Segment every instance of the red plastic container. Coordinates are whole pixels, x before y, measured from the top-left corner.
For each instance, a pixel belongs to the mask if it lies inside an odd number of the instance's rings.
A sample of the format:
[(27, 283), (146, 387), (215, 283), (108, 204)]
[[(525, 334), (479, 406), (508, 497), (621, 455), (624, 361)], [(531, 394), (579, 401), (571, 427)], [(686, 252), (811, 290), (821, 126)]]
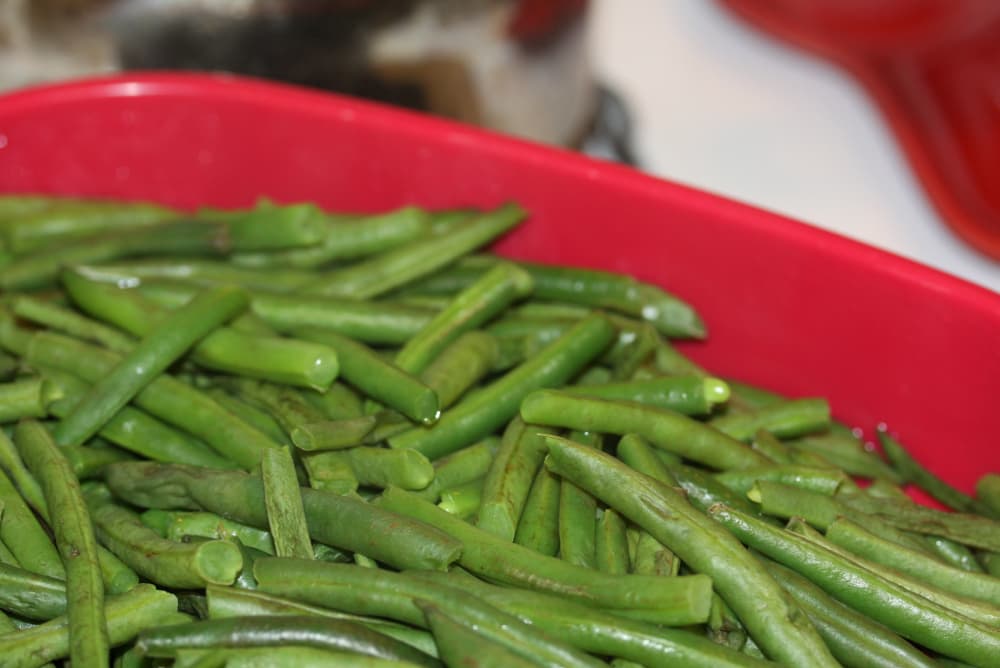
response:
[(709, 325), (710, 340), (685, 347), (694, 358), (715, 371), (791, 394), (828, 396), (837, 416), (869, 431), (882, 421), (942, 476), (968, 491), (981, 472), (1000, 471), (998, 396), (1000, 388), (1000, 295), (875, 249), (779, 216), (574, 154), (517, 141), (429, 117), (336, 96), (236, 78), (161, 74), (87, 81), (20, 92), (0, 98), (0, 190), (154, 199), (183, 207), (248, 205), (261, 195), (284, 201), (307, 199), (344, 210), (377, 210), (409, 203), (435, 207), (520, 201), (532, 213), (530, 220), (497, 246), (510, 256), (623, 271), (663, 285), (696, 305)]

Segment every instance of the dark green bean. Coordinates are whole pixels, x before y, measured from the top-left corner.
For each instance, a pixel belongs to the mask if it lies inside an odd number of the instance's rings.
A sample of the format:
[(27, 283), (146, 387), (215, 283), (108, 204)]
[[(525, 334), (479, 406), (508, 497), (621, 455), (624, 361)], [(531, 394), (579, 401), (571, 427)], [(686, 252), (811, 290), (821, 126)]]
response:
[(900, 475), (903, 481), (917, 485), (940, 502), (957, 511), (982, 514), (1000, 519), (1000, 514), (994, 514), (989, 506), (981, 503), (955, 488), (924, 467), (908, 453), (905, 447), (888, 433), (883, 425), (877, 432), (878, 439), (888, 460)]
[(13, 422), (21, 418), (41, 418), (47, 416), (49, 405), (60, 398), (62, 393), (59, 387), (49, 382), (41, 376), (34, 376), (7, 383), (0, 383), (0, 423)]
[(472, 665), (483, 668), (540, 668), (549, 664), (539, 662), (526, 649), (515, 644), (505, 645), (480, 635), (477, 628), (460, 622), (457, 618), (444, 612), (441, 608), (425, 601), (418, 600), (416, 604), (424, 614), (428, 626), (435, 638), (442, 660), (449, 666), (463, 666)]
[(106, 491), (94, 486), (89, 486), (86, 493), (87, 503), (98, 538), (108, 549), (147, 580), (165, 587), (188, 588), (199, 588), (208, 583), (231, 584), (243, 567), (243, 559), (236, 545), (228, 541), (214, 540), (192, 543), (183, 543), (166, 540), (144, 525), (138, 515), (130, 510), (111, 501)]
[(434, 478), (426, 488), (415, 492), (419, 497), (432, 502), (437, 502), (439, 493), (444, 489), (452, 488), (471, 481), (483, 478), (489, 469), (500, 444), (500, 437), (489, 437), (474, 444), (461, 449), (447, 456), (434, 460), (433, 465), (435, 470)]
[(560, 390), (568, 394), (623, 401), (631, 401), (656, 407), (668, 409), (687, 415), (708, 415), (715, 406), (726, 402), (729, 396), (729, 389), (724, 381), (710, 377), (688, 375), (686, 376), (665, 376), (652, 378), (647, 380), (600, 384), (575, 385)]
[(156, 331), (145, 338), (112, 369), (109, 374), (97, 382), (92, 389), (59, 424), (55, 433), (56, 441), (63, 445), (81, 443), (95, 434), (121, 408), (194, 344), (221, 324), (246, 307), (246, 297), (240, 290), (219, 288), (206, 291), (162, 321)]
[(314, 328), (294, 329), (295, 335), (306, 340), (318, 342), (333, 348), (337, 353), (343, 379), (369, 396), (399, 411), (414, 421), (431, 425), (440, 415), (436, 393), (410, 374), (379, 357), (375, 352), (363, 344), (331, 331)]
[(0, 609), (29, 620), (38, 621), (46, 621), (66, 613), (66, 583), (61, 580), (37, 574), (9, 564), (0, 564)]
[(291, 438), (295, 446), (304, 451), (338, 450), (360, 445), (368, 434), (372, 432), (378, 422), (374, 415), (367, 415), (358, 417), (301, 424), (292, 429)]
[(123, 353), (130, 351), (137, 343), (134, 339), (118, 330), (80, 314), (66, 307), (36, 298), (22, 295), (15, 298), (11, 306), (13, 313), (26, 320), (57, 330), (74, 337), (96, 343), (116, 352)]
[(325, 461), (342, 462), (353, 474), (360, 485), (383, 488), (392, 485), (406, 489), (419, 490), (427, 487), (434, 475), (434, 468), (424, 455), (414, 450), (395, 450), (382, 447), (360, 446), (337, 451), (331, 451), (309, 455), (309, 461), (321, 456)]
[(69, 659), (77, 665), (96, 666), (107, 665), (109, 648), (107, 624), (104, 614), (105, 592), (98, 560), (97, 542), (80, 485), (68, 462), (43, 426), (34, 420), (21, 420), (15, 430), (14, 441), (23, 460), (41, 486), (49, 513), (49, 524), (66, 573), (67, 613), (70, 644)]
[(439, 407), (442, 411), (453, 404), (468, 390), (493, 370), (501, 354), (500, 345), (496, 338), (485, 332), (476, 330), (464, 333), (442, 350), (438, 356), (419, 374), (419, 379), (437, 394)]
[(558, 593), (592, 605), (636, 614), (647, 620), (670, 625), (679, 625), (702, 622), (707, 618), (711, 597), (711, 579), (701, 575), (667, 578), (632, 575), (610, 575), (545, 556), (482, 530), (403, 490), (388, 488), (375, 502), (378, 507), (386, 508), (429, 523), (461, 541), (463, 548), (457, 562), (469, 571), (492, 581)]
[(165, 223), (127, 231), (90, 236), (55, 247), (46, 247), (21, 256), (0, 268), (0, 288), (11, 290), (40, 288), (54, 284), (63, 267), (97, 262), (138, 255), (199, 255), (224, 253), (228, 248), (228, 232), (226, 226), (196, 222), (182, 221)]
[[(311, 536), (315, 541), (366, 555), (382, 563), (398, 568), (443, 569), (457, 559), (461, 548), (460, 542), (426, 523), (413, 521), (401, 514), (384, 510), (360, 499), (302, 488), (303, 504)], [(110, 466), (105, 478), (116, 495), (134, 505), (167, 509), (207, 510), (233, 520), (259, 528), (267, 526), (262, 484), (259, 478), (235, 471), (225, 472), (186, 466), (131, 462)]]
[(441, 665), (438, 661), (414, 648), (352, 621), (312, 616), (259, 616), (215, 619), (144, 630), (137, 638), (136, 645), (145, 655), (154, 658), (170, 658), (181, 648), (230, 648), (293, 645), (301, 645), (340, 650), (382, 658), (410, 662), (420, 666), (432, 667)]
[[(124, 406), (98, 432), (100, 436), (126, 450), (157, 461), (184, 463), (215, 468), (232, 468), (236, 465), (218, 454), (203, 442), (160, 421), (142, 410), (129, 406)], [(89, 390), (86, 383), (65, 372), (51, 369), (43, 369), (42, 374), (62, 389), (64, 397), (50, 405), (50, 411), (57, 417), (65, 417)]]
[(559, 478), (542, 466), (538, 471), (533, 482), (518, 523), (513, 541), (546, 556), (556, 556), (559, 551), (559, 507), (561, 486)]
[[(793, 451), (806, 452), (812, 455), (820, 455), (827, 461), (851, 475), (872, 479), (883, 478), (892, 482), (901, 482), (899, 475), (874, 452), (866, 448), (862, 442), (848, 430), (838, 428), (836, 422), (828, 433), (810, 435), (786, 441)], [(815, 465), (807, 462), (796, 462), (808, 465)]]
[(777, 584), (734, 538), (690, 505), (681, 494), (672, 488), (635, 472), (609, 455), (554, 437), (548, 437), (549, 453), (546, 466), (586, 489), (644, 529), (673, 551), (694, 570), (711, 577), (714, 587), (740, 618), (762, 649), (773, 659), (796, 665), (837, 665), (813, 628), (790, 603)]
[(789, 593), (808, 616), (837, 659), (848, 668), (901, 668), (905, 666), (916, 668), (930, 668), (936, 664), (933, 660), (881, 624), (877, 623), (827, 595), (823, 590), (796, 572), (762, 556), (765, 566), (775, 579)]
[(0, 540), (10, 551), (22, 567), (30, 571), (43, 575), (64, 580), (65, 572), (59, 553), (46, 532), (5, 473), (0, 470), (0, 499), (4, 506), (4, 511), (0, 519)]
[(478, 215), (446, 235), (427, 238), (387, 252), (342, 269), (332, 270), (310, 285), (305, 286), (306, 293), (343, 296), (359, 299), (367, 299), (383, 294), (408, 282), (448, 265), (469, 252), (494, 240), (518, 224), (524, 216), (524, 211), (516, 204), (507, 204), (491, 211)]
[(452, 408), (433, 426), (412, 429), (389, 439), (392, 448), (414, 448), (433, 460), (487, 436), (510, 420), (516, 413), (523, 397), (535, 389), (560, 385), (574, 376), (609, 345), (614, 335), (614, 328), (608, 320), (598, 313), (581, 321), (564, 335), (537, 354), (489, 385), (467, 396)]
[(517, 643), (526, 651), (532, 651), (547, 665), (574, 667), (597, 667), (600, 662), (488, 604), (459, 587), (447, 585), (436, 579), (423, 579), (418, 574), (378, 571), (346, 565), (301, 561), (291, 562), (273, 559), (261, 559), (254, 567), (262, 591), (353, 613), (388, 618), (420, 626), (426, 626), (426, 619), (417, 605), (418, 601), (428, 601), (448, 608), (476, 625), (484, 636), (506, 644)]
[(183, 542), (191, 536), (212, 539), (224, 539), (237, 540), (244, 545), (271, 555), (275, 553), (274, 542), (269, 532), (224, 518), (212, 513), (192, 511), (171, 511), (153, 509), (144, 511), (140, 516), (142, 523), (155, 531), (162, 537), (175, 542)]
[[(559, 557), (568, 563), (588, 568), (596, 568), (597, 501), (592, 495), (567, 479), (561, 479), (557, 524), (559, 539)], [(600, 448), (603, 440), (599, 434), (584, 432), (573, 432), (572, 437), (577, 442), (596, 448)]]
[(712, 419), (709, 423), (715, 428), (738, 440), (747, 441), (751, 440), (758, 429), (765, 429), (778, 438), (792, 438), (826, 430), (830, 424), (830, 408), (826, 399), (816, 398), (789, 400), (759, 408), (749, 413), (732, 412)]
[(879, 536), (853, 521), (842, 517), (827, 526), (826, 536), (829, 541), (864, 558), (900, 572), (922, 582), (932, 583), (937, 587), (961, 596), (985, 601), (1000, 608), (1000, 580), (982, 573), (972, 573), (944, 564), (926, 555), (899, 545)]
[(285, 447), (265, 451), (261, 463), (261, 472), (268, 523), (277, 556), (284, 557), (313, 558), (313, 554), (294, 464), (289, 448)]
[(395, 363), (400, 369), (418, 375), (440, 354), (445, 347), (460, 335), (476, 328), (493, 318), (514, 301), (530, 294), (533, 286), (532, 279), (527, 273), (510, 263), (500, 263), (484, 274), (481, 278), (459, 293), (419, 332), (402, 347), (395, 357)]
[(976, 497), (980, 504), (987, 506), (991, 509), (992, 514), (1000, 516), (1000, 474), (988, 473), (978, 479), (976, 485)]
[[(114, 647), (130, 641), (142, 630), (162, 624), (176, 616), (177, 600), (174, 595), (147, 584), (140, 584), (129, 592), (108, 598), (103, 612), (107, 621), (109, 643)], [(70, 650), (70, 638), (66, 616), (61, 616), (45, 623), (25, 630), (0, 635), (0, 650), (4, 658), (4, 665), (10, 668), (35, 668), (48, 662), (68, 657)]]
[(547, 449), (540, 436), (544, 431), (525, 426), (519, 418), (515, 418), (508, 426), (492, 464), (485, 477), (482, 500), (477, 516), (476, 525), (481, 529), (494, 534), (506, 540), (513, 541), (518, 523), (535, 477), (542, 464)]
[(720, 505), (710, 509), (710, 515), (745, 543), (774, 560), (802, 574), (835, 598), (905, 637), (926, 647), (977, 665), (989, 665), (1000, 652), (1000, 633), (953, 612), (899, 585), (884, 579), (800, 535), (765, 524), (751, 517)]

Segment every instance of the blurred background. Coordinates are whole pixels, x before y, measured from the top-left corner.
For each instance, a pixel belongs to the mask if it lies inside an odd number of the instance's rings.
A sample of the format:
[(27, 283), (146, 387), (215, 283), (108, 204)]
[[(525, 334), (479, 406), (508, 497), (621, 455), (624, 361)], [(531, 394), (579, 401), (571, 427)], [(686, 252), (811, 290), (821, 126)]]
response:
[[(879, 246), (1000, 292), (1000, 263), (987, 255), (990, 225), (1000, 248), (996, 203), (1000, 195), (1000, 2), (947, 0), (363, 0), (0, 0), (0, 89), (123, 69), (177, 68), (230, 71), (345, 92), (418, 109), (631, 164), (650, 173), (744, 201)], [(776, 30), (778, 13), (811, 29), (830, 28), (834, 46), (850, 46), (875, 72), (933, 84), (923, 98), (898, 85), (901, 112), (923, 113), (938, 99), (961, 102), (959, 116), (945, 114), (938, 124), (893, 125), (858, 74), (816, 54), (829, 45), (805, 29), (797, 46)], [(948, 133), (931, 136), (930, 160), (913, 161), (921, 129), (967, 130), (963, 144), (948, 143)], [(987, 232), (955, 234), (958, 222)], [(934, 181), (939, 166), (948, 178)]]

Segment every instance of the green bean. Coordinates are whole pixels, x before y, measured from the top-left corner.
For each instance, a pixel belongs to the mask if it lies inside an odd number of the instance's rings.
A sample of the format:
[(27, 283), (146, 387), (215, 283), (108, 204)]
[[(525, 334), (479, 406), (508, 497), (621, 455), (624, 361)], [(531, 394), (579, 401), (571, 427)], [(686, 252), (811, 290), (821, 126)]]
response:
[[(644, 438), (636, 434), (624, 434), (618, 443), (616, 453), (617, 457), (632, 468), (665, 484), (677, 487), (679, 483), (662, 460), (658, 458), (654, 449)], [(573, 440), (580, 442), (578, 438)]]
[(591, 605), (610, 608), (620, 611), (634, 611), (658, 623), (677, 625), (702, 622), (707, 618), (710, 601), (711, 579), (701, 575), (667, 578), (626, 575), (613, 576), (548, 557), (484, 531), (403, 490), (388, 488), (375, 502), (376, 506), (392, 510), (435, 526), (461, 541), (463, 548), (458, 559), (459, 565), (488, 580), (539, 590), (549, 591), (580, 600)]
[(747, 468), (766, 465), (767, 461), (744, 444), (686, 416), (667, 410), (625, 401), (616, 401), (575, 396), (556, 390), (539, 390), (525, 397), (521, 405), (521, 416), (526, 422), (579, 430), (620, 434), (637, 433), (654, 445), (711, 467), (720, 469)]
[[(206, 387), (203, 391), (222, 407), (258, 431), (264, 434), (276, 443), (283, 445), (291, 445), (291, 440), (276, 420), (267, 412), (259, 408), (255, 405), (231, 394), (221, 387)], [(196, 465), (202, 465), (195, 461), (177, 461), (177, 463), (188, 463)], [(303, 393), (303, 398), (315, 393)]]
[(318, 453), (309, 457), (312, 458), (321, 455), (328, 461), (341, 461), (353, 472), (360, 485), (384, 488), (393, 485), (406, 489), (420, 490), (426, 487), (434, 477), (434, 469), (428, 459), (419, 452), (410, 449), (396, 450), (381, 447), (359, 446), (343, 450)]
[[(828, 433), (810, 435), (790, 440), (786, 442), (794, 451), (820, 455), (826, 460), (850, 475), (873, 479), (883, 478), (892, 482), (901, 482), (899, 475), (874, 452), (866, 449), (861, 441), (848, 431), (832, 429)], [(811, 465), (805, 462), (796, 462)]]
[[(98, 431), (99, 435), (120, 447), (147, 458), (159, 461), (185, 463), (216, 468), (233, 468), (235, 464), (219, 455), (203, 442), (160, 421), (142, 410), (129, 406), (124, 406)], [(88, 391), (87, 384), (68, 373), (51, 369), (43, 369), (41, 374), (61, 389), (65, 396), (50, 406), (51, 413), (57, 417), (65, 417)]]
[(767, 480), (805, 489), (822, 494), (833, 495), (847, 479), (847, 475), (838, 469), (807, 467), (792, 465), (772, 465), (768, 467), (721, 472), (714, 476), (717, 480), (738, 494), (746, 494), (761, 480)]
[(455, 487), (464, 483), (483, 478), (489, 469), (501, 442), (498, 437), (487, 437), (487, 438), (434, 461), (434, 478), (428, 486), (421, 490), (415, 492), (419, 497), (432, 502), (437, 502), (441, 490)]
[[(694, 570), (712, 577), (713, 587), (733, 609), (764, 651), (773, 659), (797, 665), (837, 665), (814, 630), (789, 602), (776, 583), (733, 537), (694, 508), (674, 489), (633, 471), (610, 456), (563, 439), (548, 436), (549, 454), (545, 464), (551, 469), (586, 489), (644, 529), (673, 551)], [(662, 578), (669, 581), (677, 578)]]
[(899, 441), (891, 436), (883, 426), (877, 432), (878, 439), (888, 460), (900, 475), (904, 482), (915, 484), (940, 502), (951, 508), (962, 512), (982, 514), (1000, 519), (1000, 514), (994, 515), (990, 507), (963, 493), (932, 473), (913, 458)]
[(389, 439), (392, 448), (414, 448), (433, 460), (486, 436), (509, 421), (517, 412), (521, 400), (532, 391), (540, 388), (560, 385), (571, 378), (604, 350), (614, 335), (614, 329), (608, 320), (597, 313), (581, 321), (564, 335), (534, 356), (489, 385), (467, 396), (452, 408), (432, 427), (417, 427)]
[(515, 532), (514, 542), (546, 556), (556, 556), (559, 551), (559, 508), (561, 485), (559, 478), (542, 466), (535, 475)]
[(4, 432), (0, 432), (0, 470), (6, 473), (20, 497), (41, 517), (47, 516), (48, 510), (42, 489), (38, 482), (24, 464), (14, 445)]
[[(568, 563), (588, 568), (596, 568), (596, 548), (597, 502), (593, 496), (570, 481), (563, 478), (560, 482), (560, 493), (557, 523), (559, 542), (559, 557)], [(574, 432), (571, 436), (578, 442), (599, 449), (603, 441), (598, 433)]]
[(238, 290), (219, 288), (206, 291), (161, 322), (157, 330), (145, 338), (111, 370), (109, 374), (95, 384), (92, 390), (59, 424), (55, 433), (56, 441), (63, 445), (82, 443), (96, 432), (120, 409), (195, 343), (246, 306), (246, 296)]
[(34, 210), (21, 213), (3, 224), (2, 234), (8, 248), (17, 255), (105, 232), (123, 232), (137, 228), (145, 228), (177, 217), (177, 213), (158, 205), (144, 202), (114, 202), (110, 201), (53, 199)]
[(544, 443), (540, 438), (543, 431), (525, 426), (518, 417), (510, 422), (504, 433), (503, 439), (484, 481), (482, 502), (479, 509), (476, 522), (477, 527), (513, 542), (519, 520), (536, 474), (541, 467), (546, 451)]
[(145, 630), (139, 634), (135, 644), (146, 655), (153, 658), (169, 658), (182, 648), (226, 648), (292, 645), (305, 645), (321, 648), (341, 650), (382, 658), (409, 662), (422, 666), (440, 666), (435, 659), (410, 646), (378, 633), (352, 621), (320, 617), (279, 615), (214, 619)]
[[(219, 326), (196, 342), (191, 351), (191, 359), (205, 368), (321, 390), (329, 386), (337, 376), (339, 368), (335, 352), (326, 347), (307, 342), (245, 332), (233, 327)], [(62, 274), (62, 282), (76, 304), (91, 315), (114, 325), (135, 336), (147, 337), (177, 314), (147, 299), (134, 290), (125, 290), (93, 281), (77, 271), (67, 271)], [(188, 307), (192, 300), (177, 308)]]
[(441, 311), (419, 332), (405, 344), (396, 355), (395, 362), (400, 369), (415, 374), (422, 372), (442, 351), (445, 347), (463, 333), (473, 330), (494, 317), (514, 301), (531, 293), (533, 284), (530, 276), (514, 264), (500, 263), (487, 272), (479, 279), (454, 297), (445, 309)]
[(330, 271), (313, 283), (304, 287), (307, 293), (325, 295), (345, 296), (360, 299), (376, 297), (417, 278), (424, 276), (453, 262), (470, 251), (488, 243), (508, 231), (520, 222), (525, 212), (516, 204), (509, 204), (476, 216), (447, 235), (427, 238), (381, 254), (345, 268)]
[(943, 537), (970, 546), (993, 551), (1000, 551), (1000, 521), (969, 513), (945, 512), (922, 506), (908, 500), (874, 499), (860, 495), (841, 496), (842, 501), (851, 508), (867, 513), (888, 524), (907, 531)]
[[(531, 275), (535, 282), (535, 295), (538, 299), (569, 303), (614, 311), (648, 321), (666, 336), (702, 339), (706, 334), (704, 323), (693, 309), (686, 303), (656, 286), (641, 282), (624, 275), (586, 269), (522, 262), (518, 264)], [(476, 268), (490, 265), (495, 261), (492, 257), (481, 256), (468, 259), (459, 264), (461, 268)]]
[[(121, 645), (131, 640), (142, 630), (162, 623), (176, 613), (177, 601), (175, 596), (146, 584), (140, 584), (129, 592), (108, 598), (105, 604), (104, 613), (107, 623), (109, 643), (113, 646)], [(34, 668), (48, 662), (68, 657), (70, 650), (70, 638), (66, 616), (61, 616), (48, 622), (29, 629), (0, 635), (0, 651), (8, 668)]]
[(989, 507), (993, 515), (1000, 515), (1000, 474), (988, 473), (978, 479), (976, 485), (976, 497), (980, 504)]
[(680, 561), (676, 555), (648, 532), (644, 530), (639, 530), (635, 550), (635, 554), (631, 561), (630, 572), (640, 575), (675, 576), (679, 573)]
[(310, 453), (301, 453), (300, 458), (306, 471), (310, 487), (316, 490), (328, 492), (340, 495), (351, 495), (357, 491), (360, 483), (349, 462), (330, 451), (322, 451)]
[(329, 420), (339, 420), (363, 416), (363, 401), (356, 391), (341, 382), (335, 382), (323, 392), (314, 392), (302, 391), (302, 396), (325, 416)]
[(97, 542), (79, 483), (69, 464), (43, 426), (34, 420), (22, 420), (15, 429), (14, 441), (22, 458), (41, 486), (49, 513), (50, 526), (66, 573), (67, 612), (70, 641), (70, 660), (79, 665), (90, 666), (107, 665), (109, 646), (107, 626), (104, 614), (105, 593), (98, 558)]
[[(354, 299), (293, 294), (266, 286), (255, 288), (251, 295), (250, 311), (276, 330), (283, 332), (302, 327), (314, 327), (331, 330), (356, 340), (375, 345), (401, 345), (426, 325), (434, 314), (433, 310), (394, 303), (363, 301)], [(161, 303), (180, 305), (197, 293), (197, 285), (175, 281), (161, 280), (145, 280), (137, 287), (141, 293)]]
[(301, 424), (293, 428), (291, 435), (292, 442), (300, 449), (306, 451), (336, 450), (358, 446), (375, 427), (377, 423), (376, 417), (371, 415), (358, 417)]
[(416, 422), (431, 424), (439, 417), (438, 395), (412, 375), (383, 360), (372, 350), (363, 344), (331, 331), (314, 328), (294, 329), (295, 335), (306, 340), (318, 342), (329, 346), (337, 352), (343, 379), (371, 397), (397, 410)]
[(83, 199), (59, 196), (26, 194), (2, 194), (0, 198), (0, 230), (4, 229), (7, 225), (21, 217), (33, 214), (58, 205), (71, 206), (87, 201)]
[(33, 289), (53, 285), (62, 267), (146, 254), (166, 255), (221, 254), (228, 249), (227, 228), (223, 225), (207, 224), (196, 222), (181, 221), (154, 225), (144, 228), (85, 237), (56, 247), (46, 247), (21, 256), (0, 268), (0, 288), (7, 290)]
[(194, 543), (181, 543), (163, 539), (155, 532), (144, 525), (138, 515), (130, 510), (111, 501), (106, 491), (96, 487), (87, 487), (86, 499), (98, 538), (106, 547), (145, 579), (165, 587), (188, 588), (204, 587), (206, 583), (231, 584), (244, 565), (239, 549), (232, 542), (213, 540)]
[(356, 622), (378, 632), (404, 642), (429, 655), (436, 656), (436, 649), (433, 639), (425, 631), (410, 626), (376, 618), (350, 614), (310, 605), (274, 596), (260, 592), (208, 584), (206, 588), (206, 596), (209, 618), (214, 619), (263, 615), (305, 615), (347, 620)]
[(0, 564), (0, 609), (32, 621), (46, 621), (66, 613), (66, 583), (57, 579), (37, 574), (9, 564)]
[(74, 337), (93, 342), (116, 352), (123, 353), (130, 351), (137, 343), (131, 337), (114, 328), (80, 314), (68, 308), (36, 298), (22, 295), (15, 298), (11, 306), (13, 313), (26, 320), (57, 330)]
[(322, 212), (313, 203), (300, 203), (285, 205), (279, 205), (263, 200), (251, 209), (233, 214), (226, 219), (231, 244), (234, 251), (246, 251), (277, 250), (316, 245), (327, 235), (327, 222)]
[[(311, 536), (315, 541), (366, 555), (395, 568), (443, 569), (456, 560), (461, 547), (458, 541), (436, 528), (375, 506), (360, 499), (302, 488), (303, 505)], [(149, 508), (207, 510), (233, 520), (259, 528), (267, 527), (262, 484), (259, 478), (235, 471), (224, 472), (185, 466), (130, 462), (111, 466), (106, 474), (107, 482), (117, 496), (132, 504)]]
[(449, 666), (461, 666), (472, 665), (484, 668), (522, 668), (541, 667), (548, 664), (537, 662), (534, 656), (515, 644), (507, 645), (482, 637), (474, 626), (470, 627), (444, 611), (439, 607), (425, 601), (417, 601), (417, 605), (423, 613), (428, 625), (436, 640), (442, 660)]
[(225, 539), (236, 540), (247, 546), (271, 555), (275, 553), (274, 542), (269, 532), (223, 518), (213, 513), (190, 511), (171, 511), (153, 509), (144, 511), (140, 516), (142, 523), (157, 532), (160, 536), (172, 541), (181, 542), (192, 536), (213, 539)]
[(625, 574), (630, 572), (630, 567), (625, 522), (621, 515), (611, 509), (605, 509), (597, 523), (595, 539), (595, 558), (597, 569), (610, 574)]
[(286, 267), (312, 269), (337, 261), (357, 259), (386, 251), (417, 239), (429, 230), (430, 216), (427, 211), (411, 206), (380, 214), (352, 217), (347, 220), (330, 219), (327, 223), (327, 230), (320, 242), (313, 246), (253, 255), (243, 254), (234, 255), (233, 263), (257, 267)]
[(655, 407), (668, 409), (687, 415), (708, 415), (716, 405), (727, 402), (730, 390), (724, 381), (710, 377), (688, 375), (686, 376), (665, 376), (652, 378), (647, 380), (600, 384), (577, 385), (560, 390), (568, 394), (604, 399), (635, 402)]
[(66, 579), (65, 570), (59, 554), (45, 530), (20, 495), (7, 475), (0, 471), (0, 499), (4, 506), (4, 511), (0, 519), (0, 542), (7, 546), (19, 564), (25, 569), (43, 575), (59, 579)]
[(962, 544), (939, 536), (908, 534), (919, 538), (923, 538), (923, 542), (930, 547), (930, 552), (940, 561), (967, 572), (980, 573), (986, 572), (979, 563), (973, 550)]
[(500, 345), (496, 338), (485, 332), (476, 330), (464, 333), (443, 349), (438, 355), (417, 377), (437, 394), (439, 406), (442, 410), (450, 406), (493, 369), (500, 357)]
[(476, 625), (483, 636), (504, 643), (518, 643), (526, 651), (532, 651), (548, 665), (589, 667), (602, 665), (598, 661), (574, 649), (467, 593), (461, 588), (422, 578), (416, 574), (378, 571), (346, 565), (301, 561), (292, 562), (272, 559), (261, 559), (255, 566), (255, 574), (263, 591), (314, 604), (355, 613), (388, 618), (423, 627), (427, 620), (417, 605), (418, 601), (426, 601), (447, 607)]
[(885, 567), (874, 561), (866, 559), (838, 546), (831, 542), (801, 519), (794, 518), (787, 523), (787, 530), (804, 536), (814, 543), (884, 579), (913, 592), (969, 620), (991, 627), (1000, 627), (1000, 608), (961, 596), (955, 595), (935, 585), (922, 582), (894, 569)]
[(60, 389), (40, 376), (35, 376), (7, 383), (0, 383), (0, 423), (10, 422), (29, 417), (40, 418), (48, 415), (48, 406), (54, 401), (61, 397)]
[(809, 398), (783, 401), (779, 403), (760, 408), (751, 413), (738, 413), (732, 412), (712, 419), (709, 423), (715, 428), (738, 440), (749, 441), (758, 429), (765, 429), (778, 438), (791, 438), (826, 430), (830, 424), (830, 409), (827, 400), (818, 398)]
[(792, 464), (794, 460), (794, 455), (786, 445), (765, 429), (758, 429), (750, 442), (752, 448), (760, 453), (768, 459), (776, 464), (783, 465)]
[(289, 438), (298, 425), (318, 422), (324, 420), (324, 415), (293, 388), (283, 385), (247, 378), (246, 377), (215, 377), (214, 382), (236, 393), (238, 397), (265, 411), (274, 419)]
[(930, 668), (937, 663), (881, 624), (877, 623), (827, 595), (823, 590), (795, 571), (762, 556), (763, 563), (774, 578), (789, 593), (808, 616), (836, 658), (848, 668), (899, 668), (906, 666), (917, 668)]
[(74, 476), (81, 481), (100, 477), (107, 466), (115, 462), (135, 460), (135, 458), (128, 452), (107, 444), (98, 445), (98, 439), (92, 439), (89, 445), (75, 445), (63, 446), (58, 449), (67, 461)]
[(767, 525), (749, 516), (722, 506), (710, 508), (710, 515), (749, 546), (806, 577), (836, 599), (909, 639), (933, 650), (979, 665), (989, 665), (1000, 651), (1000, 633), (959, 615), (828, 550), (805, 537)]
[(516, 588), (495, 586), (453, 571), (446, 574), (420, 574), (420, 577), (433, 581), (454, 581), (456, 586), (470, 591), (487, 602), (580, 649), (596, 655), (626, 657), (651, 668), (670, 667), (685, 667), (761, 666), (771, 664), (741, 655), (687, 630), (654, 625), (621, 617), (559, 596)]
[(981, 573), (971, 573), (942, 563), (921, 553), (896, 544), (869, 531), (849, 519), (841, 517), (827, 527), (826, 536), (829, 541), (864, 558), (900, 572), (922, 582), (932, 583), (936, 587), (964, 597), (985, 601), (1000, 608), (1000, 580)]
[(282, 448), (265, 451), (261, 464), (261, 472), (269, 527), (277, 555), (283, 557), (312, 558), (313, 555), (293, 460), (290, 452), (286, 446)]
[[(249, 290), (291, 291), (312, 279), (314, 274), (304, 271), (251, 269), (240, 267), (226, 261), (189, 258), (149, 258), (132, 260), (126, 263), (103, 263), (76, 267), (90, 279), (123, 287), (137, 287), (152, 300), (165, 305), (176, 306), (200, 287), (226, 284), (237, 285)], [(177, 289), (169, 290), (170, 285)]]
[(478, 479), (453, 487), (442, 489), (438, 506), (449, 513), (468, 520), (478, 513), (482, 503), (484, 479)]

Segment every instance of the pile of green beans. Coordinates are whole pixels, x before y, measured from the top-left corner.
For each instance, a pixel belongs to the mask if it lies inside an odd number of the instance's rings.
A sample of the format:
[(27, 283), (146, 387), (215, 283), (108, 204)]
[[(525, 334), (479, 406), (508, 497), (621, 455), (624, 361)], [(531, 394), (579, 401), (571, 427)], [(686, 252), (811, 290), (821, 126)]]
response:
[[(973, 495), (956, 489), (930, 471), (884, 426), (873, 448), (835, 418), (823, 397), (788, 397), (710, 373), (684, 355), (674, 341), (708, 336), (696, 309), (663, 289), (616, 273), (511, 261), (486, 250), (527, 215), (518, 205), (437, 211), (411, 206), (372, 215), (324, 211), (314, 204), (261, 202), (243, 210), (182, 212), (149, 203), (27, 196), (0, 196), (0, 625), (0, 665), (13, 667), (308, 666), (640, 666), (994, 666), (1000, 664), (1000, 473), (982, 475)], [(919, 487), (943, 507), (919, 506), (907, 493)]]

